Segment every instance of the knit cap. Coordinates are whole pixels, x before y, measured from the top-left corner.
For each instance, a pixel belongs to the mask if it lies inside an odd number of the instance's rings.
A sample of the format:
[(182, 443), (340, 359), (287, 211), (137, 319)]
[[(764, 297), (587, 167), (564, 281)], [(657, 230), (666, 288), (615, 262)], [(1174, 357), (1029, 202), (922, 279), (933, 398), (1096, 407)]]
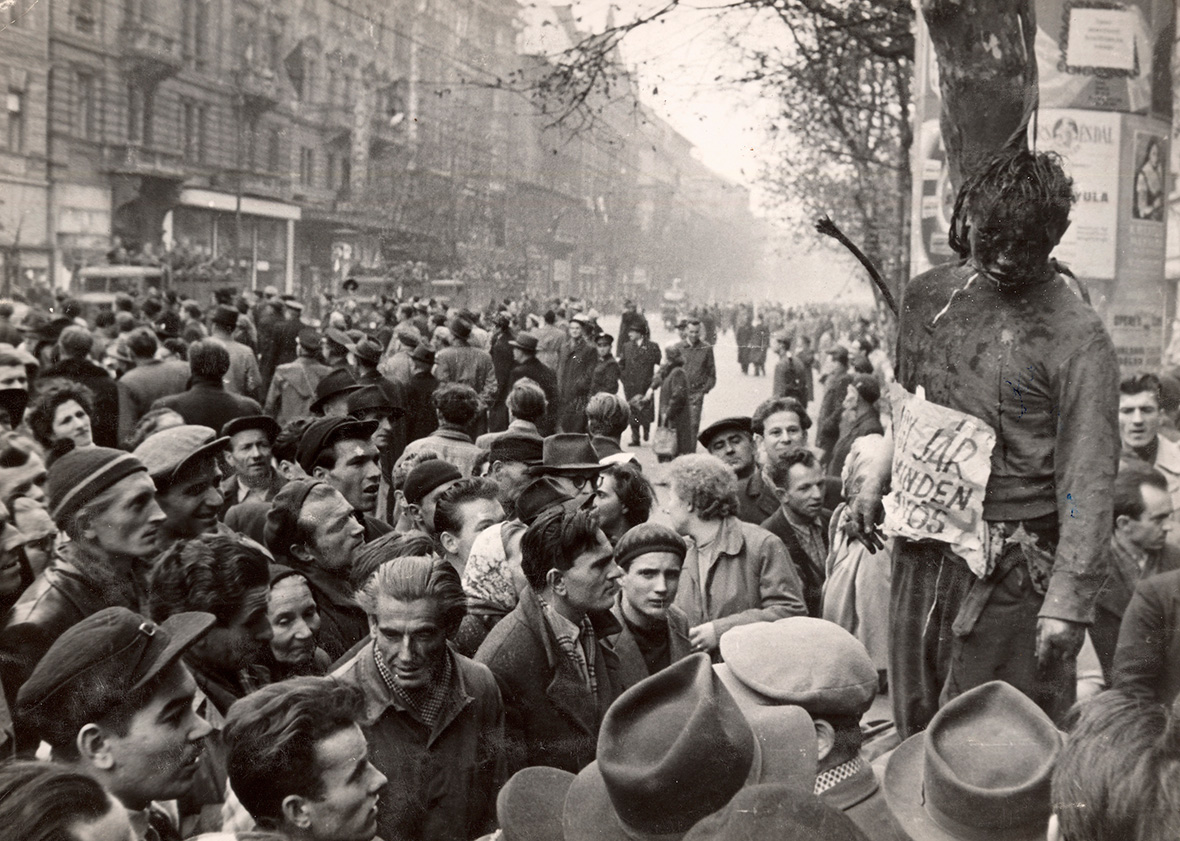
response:
[(48, 470), (46, 486), (51, 516), (60, 529), (64, 529), (78, 511), (85, 505), (126, 477), (140, 471), (146, 472), (146, 467), (133, 455), (124, 451), (102, 447), (90, 447), (71, 451), (57, 459)]

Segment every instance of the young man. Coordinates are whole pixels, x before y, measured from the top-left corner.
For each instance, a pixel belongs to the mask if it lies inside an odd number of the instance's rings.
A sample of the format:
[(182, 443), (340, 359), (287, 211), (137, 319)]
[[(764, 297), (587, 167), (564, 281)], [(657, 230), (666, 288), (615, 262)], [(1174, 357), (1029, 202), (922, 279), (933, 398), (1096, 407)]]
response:
[(222, 514), (230, 507), (241, 502), (269, 502), (286, 481), (277, 471), (272, 457), (274, 442), (280, 431), (279, 425), (268, 415), (256, 415), (236, 419), (226, 424), (221, 431), (221, 435), (229, 439), (226, 455), (226, 462), (233, 472), (222, 484), (220, 489), (223, 497)]
[[(1126, 378), (1119, 384), (1118, 408), (1118, 423), (1122, 449), (1120, 455), (1120, 470), (1146, 465), (1165, 477), (1174, 509), (1180, 509), (1180, 445), (1159, 434), (1163, 417), (1161, 410), (1161, 387), (1159, 378), (1150, 373)], [(1173, 547), (1180, 549), (1180, 529), (1174, 529), (1169, 539)]]
[(359, 725), (364, 715), (365, 701), (359, 689), (329, 678), (303, 677), (269, 685), (234, 704), (224, 729), (230, 784), (261, 832), (238, 834), (242, 841), (369, 841), (376, 837), (379, 795), (388, 780), (369, 760), (368, 746)]
[(110, 607), (93, 614), (64, 632), (40, 661), (26, 684), (21, 688), (15, 712), (20, 728), (51, 746), (52, 759), (94, 778), (129, 811), (136, 841), (179, 841), (180, 833), (153, 803), (183, 798), (189, 792), (201, 769), (204, 738), (212, 732), (209, 724), (192, 710), (197, 685), (180, 658), (207, 634), (215, 621), (206, 613), (182, 613), (159, 625), (123, 607)]
[(601, 393), (605, 393), (613, 396), (617, 394), (619, 386), (620, 370), (619, 363), (612, 354), (612, 346), (614, 337), (604, 332), (596, 336), (594, 342), (597, 359), (591, 378), (590, 392), (591, 396)]
[(435, 537), (435, 512), (438, 499), (449, 487), (464, 478), (458, 469), (448, 462), (435, 458), (423, 459), (411, 469), (404, 482), (402, 493), (406, 508), (406, 512), (414, 528)]
[(352, 507), (336, 489), (323, 482), (308, 480), (297, 480), (288, 483), (274, 498), (265, 527), (265, 544), (278, 561), (294, 568), (306, 578), (318, 605), (322, 621), (318, 642), (334, 662), (368, 634), (367, 619), (355, 600), (349, 578), (353, 558), (364, 543), (364, 530), (356, 518)]
[(442, 557), (450, 563), (462, 578), (473, 542), (482, 531), (504, 520), (504, 509), (499, 500), (501, 489), (495, 482), (486, 478), (467, 478), (450, 485), (437, 499), (434, 517), (434, 529)]
[(751, 419), (746, 417), (729, 417), (713, 423), (699, 434), (698, 440), (708, 453), (718, 458), (733, 469), (738, 478), (739, 518), (746, 522), (760, 524), (778, 509), (778, 502), (772, 491), (766, 484), (758, 467)]
[(366, 541), (373, 540), (392, 531), (392, 527), (374, 516), (380, 490), (381, 472), (377, 449), (371, 439), (379, 424), (374, 421), (358, 421), (346, 416), (323, 418), (312, 423), (304, 432), (298, 448), (298, 460), (303, 470), (314, 479), (326, 482), (340, 492), (353, 508), (358, 520), (363, 526)]
[(559, 505), (539, 515), (521, 539), (522, 567), (527, 583), (514, 610), (493, 628), (478, 650), (475, 660), (488, 666), (497, 679), (506, 710), (505, 728), (510, 772), (531, 765), (546, 765), (576, 773), (594, 759), (599, 726), (607, 709), (621, 691), (617, 657), (604, 640), (621, 630), (610, 612), (622, 573), (613, 560), (613, 551), (605, 535), (597, 527), (592, 513), (584, 510), (569, 512)]
[(828, 527), (832, 513), (823, 508), (825, 478), (814, 455), (807, 449), (797, 447), (777, 455), (767, 466), (766, 471), (780, 507), (760, 525), (782, 540), (801, 581), (808, 615), (817, 618), (822, 617), (822, 598), (828, 542)]
[(620, 682), (624, 688), (628, 688), (675, 662), (692, 654), (688, 618), (674, 605), (682, 567), (687, 548), (683, 539), (671, 529), (657, 523), (644, 523), (631, 528), (619, 541), (615, 548), (615, 562), (624, 572), (619, 581), (621, 589), (612, 611), (622, 630), (611, 640), (620, 664)]
[(193, 645), (186, 655), (186, 661), (203, 693), (223, 717), (233, 701), (264, 684), (269, 678), (260, 664), (273, 635), (267, 616), (267, 598), (269, 586), (268, 558), (262, 551), (235, 536), (206, 535), (177, 544), (160, 556), (154, 564), (150, 586), (150, 609), (153, 619), (160, 623), (175, 615), (196, 610), (212, 614), (216, 621), (204, 638)]
[(685, 338), (682, 348), (682, 354), (684, 361), (684, 370), (689, 386), (689, 407), (692, 438), (696, 438), (699, 433), (704, 397), (716, 386), (716, 369), (712, 345), (708, 344), (701, 339), (701, 319), (694, 317), (687, 320), (685, 331)]
[(378, 831), (381, 838), (438, 841), (477, 838), (495, 826), (495, 795), (506, 778), (503, 755), (504, 709), (496, 682), (488, 668), (452, 651), (448, 644), (466, 614), (466, 599), (457, 572), (447, 561), (432, 557), (401, 557), (382, 562), (357, 594), (368, 617), (372, 641), (334, 674), (341, 682), (359, 687), (365, 696), (363, 728), (374, 765), (394, 781), (385, 792), (378, 810)]
[[(949, 241), (964, 260), (936, 267), (907, 284), (899, 328), (898, 382), (911, 392), (921, 385), (928, 401), (977, 417), (996, 432), (991, 475), (980, 513), (998, 555), (994, 569), (982, 581), (943, 543), (901, 540), (895, 546), (891, 585), (894, 639), (890, 675), (895, 720), (903, 738), (924, 728), (942, 703), (987, 681), (1007, 680), (1056, 716), (1073, 704), (1075, 664), (1087, 625), (1092, 622), (1097, 590), (1107, 575), (1113, 481), (1118, 462), (1118, 359), (1101, 319), (1061, 278), (1050, 255), (1068, 225), (1073, 185), (1052, 153), (1011, 150), (982, 163), (959, 191)], [(882, 458), (878, 475), (865, 482), (852, 505), (854, 530), (875, 546), (874, 531), (890, 462)], [(976, 353), (984, 345), (998, 348), (996, 353)]]
[(759, 461), (763, 464), (769, 463), (777, 454), (797, 446), (806, 446), (808, 433), (812, 423), (805, 409), (796, 399), (788, 398), (773, 398), (764, 402), (757, 407), (751, 418), (751, 425)]
[[(48, 475), (49, 510), (57, 526), (72, 538), (13, 607), (0, 638), (0, 679), (11, 705), (19, 690), (45, 652), (64, 631), (87, 616), (109, 606), (121, 606), (138, 612), (146, 609), (149, 562), (158, 552), (159, 528), (167, 517), (156, 501), (156, 490), (143, 464), (127, 452), (95, 447), (70, 452), (55, 461)], [(29, 747), (22, 737), (18, 729), (18, 747)]]
[(439, 386), (433, 395), (433, 405), (437, 414), (437, 427), (431, 434), (408, 443), (403, 453), (403, 458), (425, 450), (434, 451), (442, 459), (456, 466), (464, 476), (471, 476), (476, 462), (484, 452), (475, 445), (467, 431), (481, 410), (481, 399), (474, 389), (461, 383), (447, 383)]
[(133, 453), (145, 466), (155, 485), (159, 504), (167, 516), (160, 530), (160, 548), (165, 548), (176, 541), (215, 531), (219, 528), (218, 516), (222, 509), (224, 500), (220, 490), (222, 477), (218, 459), (228, 446), (230, 439), (217, 436), (212, 428), (194, 425), (183, 425), (162, 430), (148, 437)]

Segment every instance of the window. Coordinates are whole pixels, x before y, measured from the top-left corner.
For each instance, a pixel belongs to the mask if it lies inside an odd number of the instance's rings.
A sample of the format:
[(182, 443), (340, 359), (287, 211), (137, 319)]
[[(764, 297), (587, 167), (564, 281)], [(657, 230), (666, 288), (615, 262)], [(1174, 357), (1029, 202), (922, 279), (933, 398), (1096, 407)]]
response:
[(280, 131), (276, 128), (271, 128), (268, 133), (267, 154), (267, 171), (271, 173), (277, 173), (281, 171), (280, 160)]
[(303, 79), (301, 100), (314, 103), (317, 77), (317, 63), (315, 58), (311, 56), (305, 56), (303, 63)]
[(185, 0), (182, 18), (182, 41), (186, 57), (196, 69), (206, 69), (208, 62), (209, 0)]
[(183, 152), (185, 160), (194, 163), (203, 163), (205, 159), (205, 127), (207, 111), (207, 106), (189, 101), (184, 101), (181, 108), (181, 135), (183, 139), (184, 147)]
[(337, 159), (336, 155), (329, 153), (327, 156), (327, 185), (329, 189), (336, 189), (338, 185), (337, 180)]
[(94, 119), (95, 93), (95, 76), (89, 72), (77, 72), (75, 79), (75, 92), (73, 128), (76, 136), (85, 139), (94, 139), (95, 133)]
[(300, 183), (305, 186), (313, 186), (314, 180), (314, 150), (307, 147), (301, 147), (300, 152)]
[(127, 137), (129, 143), (150, 146), (152, 142), (153, 98), (151, 93), (131, 83), (128, 87), (128, 114)]
[(7, 147), (10, 151), (17, 152), (23, 151), (25, 140), (24, 92), (17, 90), (9, 89), (6, 102), (7, 120)]
[(70, 7), (74, 30), (85, 34), (94, 34), (96, 30), (96, 18), (93, 0), (72, 0)]

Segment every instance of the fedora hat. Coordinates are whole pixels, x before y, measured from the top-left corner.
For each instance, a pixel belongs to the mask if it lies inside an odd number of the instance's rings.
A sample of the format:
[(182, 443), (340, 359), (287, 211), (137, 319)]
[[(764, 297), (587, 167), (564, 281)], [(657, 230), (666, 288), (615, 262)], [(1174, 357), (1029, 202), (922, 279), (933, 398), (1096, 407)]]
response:
[(575, 775), (565, 770), (542, 766), (521, 769), (506, 782), (496, 798), (496, 810), (502, 841), (563, 841), (562, 818), (564, 802)]
[(543, 442), (542, 463), (531, 468), (534, 475), (596, 472), (604, 469), (599, 463), (599, 458), (593, 447), (590, 436), (583, 433), (559, 433), (546, 437)]
[(516, 504), (516, 514), (518, 519), (529, 526), (544, 510), (554, 505), (571, 503), (574, 499), (552, 478), (543, 476), (534, 479), (525, 486), (518, 498)]
[(578, 774), (566, 798), (563, 819), (565, 841), (629, 841), (637, 836), (660, 835), (664, 841), (679, 839), (701, 819), (724, 807), (746, 782), (757, 753), (754, 735), (732, 696), (716, 676), (707, 655), (699, 653), (678, 662), (628, 689), (608, 708), (599, 733), (596, 760)]
[(372, 365), (376, 365), (380, 362), (383, 351), (383, 349), (378, 342), (368, 337), (364, 337), (355, 343), (351, 349), (353, 354), (360, 360)]
[(801, 792), (782, 785), (767, 784), (747, 787), (734, 796), (727, 806), (698, 823), (685, 837), (685, 841), (821, 841), (870, 841), (848, 815), (809, 792)]
[(324, 405), (327, 401), (340, 395), (350, 393), (361, 388), (350, 372), (342, 368), (338, 368), (325, 375), (318, 383), (315, 390), (315, 398), (308, 410), (313, 414), (321, 413)]
[(538, 348), (538, 340), (536, 336), (530, 333), (522, 332), (516, 336), (513, 340), (509, 341), (509, 345), (534, 354)]
[(1033, 701), (1006, 682), (993, 681), (970, 690), (945, 704), (935, 715), (926, 730), (911, 737), (895, 749), (887, 762), (883, 786), (888, 806), (906, 833), (915, 841), (1031, 841), (1045, 838), (1051, 809), (1050, 780), (1064, 739), (1045, 713)]

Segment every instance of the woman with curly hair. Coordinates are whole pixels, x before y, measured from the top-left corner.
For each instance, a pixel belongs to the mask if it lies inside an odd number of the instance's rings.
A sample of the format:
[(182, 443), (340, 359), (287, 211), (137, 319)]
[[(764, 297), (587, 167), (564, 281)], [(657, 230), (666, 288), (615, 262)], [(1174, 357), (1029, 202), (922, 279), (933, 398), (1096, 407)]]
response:
[(80, 449), (95, 446), (92, 436), (93, 394), (87, 387), (73, 381), (59, 379), (43, 384), (28, 410), (27, 419), (29, 427), (37, 441), (47, 450), (51, 450), (56, 441), (68, 439), (73, 441), (75, 448)]
[(688, 547), (675, 604), (686, 613), (690, 622), (690, 640), (694, 651), (716, 652), (721, 634), (738, 625), (807, 615), (801, 581), (782, 541), (769, 531), (738, 519), (737, 477), (732, 468), (713, 455), (683, 455), (672, 462), (668, 479), (670, 487), (661, 506), (667, 523), (687, 540)]

